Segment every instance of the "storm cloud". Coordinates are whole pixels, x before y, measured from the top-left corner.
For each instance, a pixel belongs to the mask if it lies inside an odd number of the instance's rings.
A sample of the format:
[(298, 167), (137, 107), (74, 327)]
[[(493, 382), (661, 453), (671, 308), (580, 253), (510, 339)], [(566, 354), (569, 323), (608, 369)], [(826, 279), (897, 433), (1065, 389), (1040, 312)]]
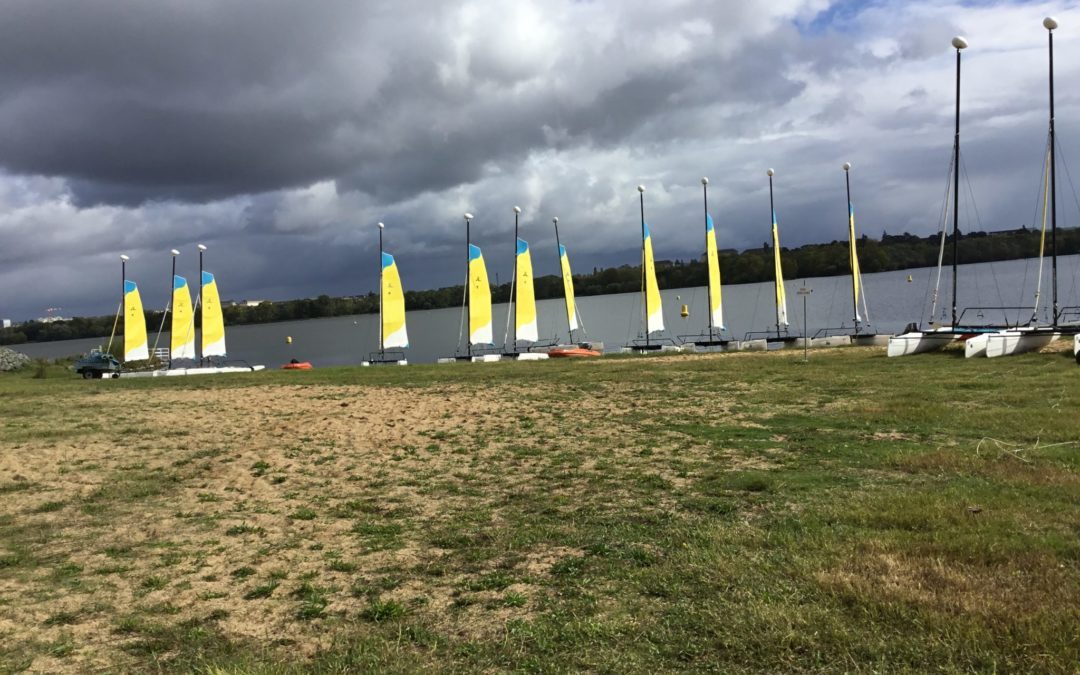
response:
[(460, 283), (464, 211), (476, 212), (474, 233), (495, 273), (509, 273), (513, 204), (523, 207), (523, 236), (533, 243), (539, 273), (555, 272), (550, 217), (557, 216), (577, 267), (635, 262), (638, 183), (643, 183), (658, 258), (684, 258), (700, 254), (700, 176), (710, 176), (710, 202), (723, 247), (758, 247), (768, 234), (767, 167), (775, 167), (782, 240), (788, 246), (843, 237), (843, 161), (851, 161), (860, 228), (866, 232), (936, 232), (952, 137), (953, 34), (968, 36), (964, 76), (964, 155), (979, 214), (961, 226), (1001, 230), (1030, 222), (1046, 131), (1046, 36), (1041, 17), (1057, 15), (1058, 116), (1065, 159), (1076, 154), (1069, 120), (1077, 119), (1080, 42), (1069, 35), (1080, 20), (1078, 3), (854, 2), (850, 0), (507, 2), (227, 2), (223, 0), (6, 2), (0, 35), (0, 316), (22, 319), (59, 305), (64, 315), (106, 313), (116, 306), (117, 256), (123, 252), (149, 306), (164, 305), (170, 247), (182, 249), (181, 266), (191, 275), (195, 243), (204, 243), (227, 297), (285, 298), (366, 292), (375, 286), (376, 221), (383, 221), (408, 289)]

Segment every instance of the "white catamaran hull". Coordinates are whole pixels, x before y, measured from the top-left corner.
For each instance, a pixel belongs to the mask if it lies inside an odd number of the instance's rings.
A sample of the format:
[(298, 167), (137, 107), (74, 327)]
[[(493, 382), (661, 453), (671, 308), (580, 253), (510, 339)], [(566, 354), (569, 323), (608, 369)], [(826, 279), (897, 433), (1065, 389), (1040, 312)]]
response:
[(1073, 352), (1075, 357), (1080, 361), (1080, 333), (1074, 336)]
[(1048, 345), (1061, 335), (1057, 333), (1052, 333), (1025, 331), (1001, 331), (987, 336), (986, 356), (990, 358), (1019, 354), (1038, 350)]
[(970, 337), (965, 340), (965, 358), (971, 358), (981, 356), (987, 355), (987, 347), (990, 336), (997, 334), (982, 333)]
[(894, 357), (922, 353), (939, 350), (957, 339), (958, 335), (953, 333), (921, 332), (911, 332), (889, 338), (887, 356)]
[(193, 368), (162, 369), (158, 370), (125, 372), (121, 373), (121, 377), (125, 378), (148, 377), (166, 377), (234, 373), (250, 373), (264, 370), (265, 366), (261, 365), (257, 365), (249, 367), (215, 367)]

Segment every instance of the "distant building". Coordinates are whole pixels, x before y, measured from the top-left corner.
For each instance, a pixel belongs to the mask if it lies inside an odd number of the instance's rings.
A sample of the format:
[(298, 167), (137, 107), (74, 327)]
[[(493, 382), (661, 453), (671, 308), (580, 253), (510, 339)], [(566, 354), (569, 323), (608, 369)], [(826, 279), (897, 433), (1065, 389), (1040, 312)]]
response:
[(12, 320), (8, 319), (0, 319), (0, 327), (4, 328), (8, 328), (12, 327)]
[(38, 317), (35, 321), (42, 323), (52, 323), (66, 321), (70, 319), (57, 315), (50, 315), (45, 317)]
[(267, 301), (261, 300), (243, 300), (237, 301), (231, 300), (227, 300), (221, 303), (223, 307), (233, 307), (237, 306), (256, 307)]

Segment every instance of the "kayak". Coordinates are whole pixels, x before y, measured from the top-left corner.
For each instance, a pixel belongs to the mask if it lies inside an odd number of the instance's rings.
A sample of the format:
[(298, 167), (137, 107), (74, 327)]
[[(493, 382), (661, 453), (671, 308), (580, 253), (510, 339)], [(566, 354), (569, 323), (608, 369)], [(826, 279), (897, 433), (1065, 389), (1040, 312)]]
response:
[(554, 358), (573, 358), (596, 357), (602, 356), (600, 352), (595, 350), (589, 349), (579, 346), (561, 346), (552, 348), (548, 352), (549, 357)]
[(310, 362), (299, 362), (295, 361), (283, 365), (281, 368), (288, 370), (309, 370), (313, 368)]

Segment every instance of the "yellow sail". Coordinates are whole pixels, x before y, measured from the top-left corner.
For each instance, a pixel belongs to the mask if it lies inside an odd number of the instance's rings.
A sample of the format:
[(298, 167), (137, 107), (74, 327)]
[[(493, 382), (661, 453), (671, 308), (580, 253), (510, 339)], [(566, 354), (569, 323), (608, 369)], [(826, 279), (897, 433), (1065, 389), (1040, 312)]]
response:
[(569, 328), (571, 331), (579, 329), (579, 325), (577, 319), (573, 283), (570, 264), (565, 246), (559, 244), (560, 259), (564, 290), (565, 302)]
[(531, 258), (527, 241), (517, 238), (516, 289), (515, 316), (516, 339), (534, 342), (538, 340), (537, 318)]
[(643, 253), (644, 261), (646, 312), (646, 331), (650, 333), (663, 331), (664, 327), (661, 298), (655, 271), (651, 234), (646, 223), (644, 229)]
[(781, 255), (776, 215), (773, 211), (772, 234), (774, 255), (775, 277), (775, 289), (778, 324), (784, 326), (789, 325), (787, 313), (786, 300), (786, 296), (781, 261)]
[(205, 271), (202, 274), (202, 295), (201, 299), (202, 315), (202, 357), (219, 356), (224, 356), (226, 353), (224, 325), (219, 293), (213, 274)]
[(384, 252), (382, 256), (381, 310), (382, 316), (382, 348), (407, 348), (409, 344), (406, 328), (406, 320), (404, 296), (398, 269), (392, 255)]
[(856, 240), (853, 205), (849, 201), (849, 253), (852, 278), (855, 315), (854, 319), (857, 322), (862, 320), (859, 311), (859, 304), (861, 292), (861, 276), (858, 258), (856, 248)]
[(706, 222), (706, 250), (707, 256), (710, 312), (712, 318), (711, 325), (718, 328), (724, 329), (722, 305), (720, 267), (714, 225), (711, 215), (707, 215)]
[(182, 277), (174, 275), (173, 282), (172, 311), (170, 354), (170, 359), (195, 359), (195, 332), (193, 312), (190, 292), (186, 279)]
[(491, 301), (490, 287), (483, 257), (480, 248), (469, 244), (469, 312), (470, 316), (469, 339), (470, 344), (493, 344)]
[(139, 292), (136, 283), (129, 280), (124, 280), (124, 362), (131, 361), (145, 360), (149, 358), (145, 317)]

